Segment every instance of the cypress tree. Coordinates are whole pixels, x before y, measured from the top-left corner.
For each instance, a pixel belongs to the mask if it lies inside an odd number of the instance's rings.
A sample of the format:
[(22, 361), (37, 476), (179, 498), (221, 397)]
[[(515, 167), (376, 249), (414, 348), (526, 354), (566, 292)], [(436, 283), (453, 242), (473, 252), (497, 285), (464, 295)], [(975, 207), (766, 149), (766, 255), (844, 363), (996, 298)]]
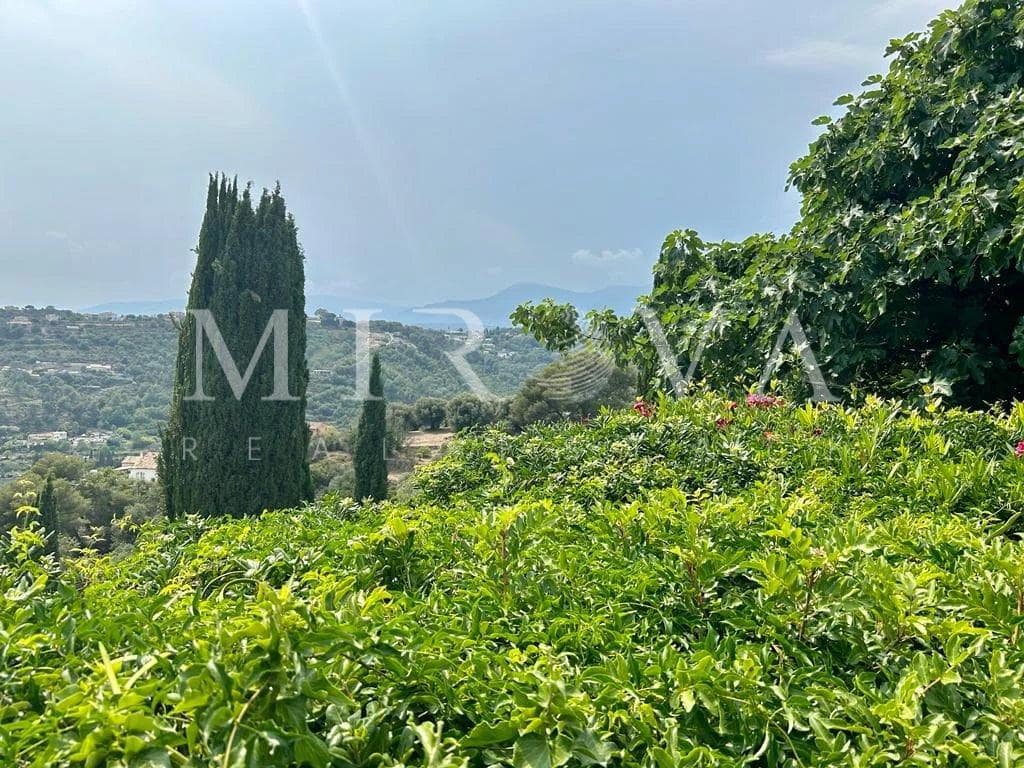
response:
[(354, 456), (356, 499), (361, 499), (384, 500), (387, 496), (387, 469), (385, 456), (386, 444), (386, 403), (384, 399), (381, 367), (379, 355), (375, 353), (372, 359), (369, 387), (369, 397), (364, 401), (357, 431), (357, 438)]
[[(278, 187), (272, 192), (264, 190), (254, 208), (250, 188), (240, 191), (236, 182), (212, 175), (208, 189), (206, 210), (196, 250), (197, 261), (188, 300), (188, 310), (208, 309), (243, 377), (275, 310), (287, 310), (287, 369), (289, 400), (266, 400), (274, 390), (274, 347), (281, 339), (270, 337), (240, 398), (236, 397), (205, 333), (200, 359), (196, 358), (197, 319), (189, 313), (181, 324), (171, 411), (162, 438), (160, 470), (170, 517), (191, 513), (244, 515), (275, 508), (292, 507), (313, 497), (307, 456), (309, 433), (305, 418), (307, 384), (306, 343), (303, 253), (298, 243), (296, 227)], [(197, 367), (202, 374), (206, 401), (188, 400), (196, 392)]]
[(45, 484), (39, 498), (39, 506), (40, 516), (45, 538), (44, 553), (59, 557), (59, 543), (58, 539), (59, 525), (59, 516), (57, 507), (52, 475), (47, 477)]

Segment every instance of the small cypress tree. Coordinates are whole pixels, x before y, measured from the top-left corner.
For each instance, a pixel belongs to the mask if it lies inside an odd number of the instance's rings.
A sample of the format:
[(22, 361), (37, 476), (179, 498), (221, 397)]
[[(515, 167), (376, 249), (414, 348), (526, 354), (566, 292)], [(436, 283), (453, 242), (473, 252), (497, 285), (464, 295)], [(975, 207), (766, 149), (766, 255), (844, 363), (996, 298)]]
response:
[(40, 496), (39, 505), (40, 516), (45, 538), (44, 553), (59, 557), (59, 543), (58, 539), (59, 525), (59, 516), (57, 507), (52, 475), (47, 477), (47, 479)]
[(387, 496), (387, 470), (385, 454), (386, 448), (386, 403), (384, 399), (381, 367), (379, 355), (375, 353), (372, 359), (369, 387), (369, 397), (364, 402), (358, 426), (354, 458), (356, 499), (361, 499), (384, 500)]

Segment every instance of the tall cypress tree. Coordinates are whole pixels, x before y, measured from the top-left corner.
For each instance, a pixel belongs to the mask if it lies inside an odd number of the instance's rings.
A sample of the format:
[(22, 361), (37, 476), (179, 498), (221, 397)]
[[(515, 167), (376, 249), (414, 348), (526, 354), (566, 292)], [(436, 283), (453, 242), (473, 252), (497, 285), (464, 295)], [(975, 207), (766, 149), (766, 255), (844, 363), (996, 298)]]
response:
[(57, 507), (52, 475), (47, 478), (39, 499), (39, 506), (40, 516), (45, 538), (45, 553), (59, 557), (59, 543), (58, 539), (59, 527), (59, 515)]
[[(305, 418), (307, 381), (303, 251), (298, 244), (296, 227), (279, 189), (264, 191), (255, 207), (248, 187), (239, 192), (237, 182), (212, 175), (209, 185), (206, 210), (196, 250), (197, 262), (188, 299), (188, 310), (208, 310), (243, 377), (276, 309), (287, 311), (287, 371), (289, 400), (266, 400), (274, 392), (276, 336), (269, 339), (260, 357), (254, 361), (252, 375), (240, 398), (236, 397), (206, 334), (197, 360), (198, 320), (189, 313), (181, 324), (171, 409), (162, 440), (160, 471), (170, 517), (191, 513), (244, 515), (275, 508), (290, 507), (313, 497), (307, 456), (309, 433)], [(197, 391), (197, 370), (202, 376), (206, 400), (190, 400)]]
[(386, 446), (386, 403), (383, 396), (383, 387), (381, 367), (379, 355), (375, 353), (372, 358), (371, 373), (369, 383), (369, 398), (364, 401), (357, 431), (357, 439), (354, 456), (356, 499), (361, 499), (384, 500), (387, 496), (387, 469), (385, 456)]

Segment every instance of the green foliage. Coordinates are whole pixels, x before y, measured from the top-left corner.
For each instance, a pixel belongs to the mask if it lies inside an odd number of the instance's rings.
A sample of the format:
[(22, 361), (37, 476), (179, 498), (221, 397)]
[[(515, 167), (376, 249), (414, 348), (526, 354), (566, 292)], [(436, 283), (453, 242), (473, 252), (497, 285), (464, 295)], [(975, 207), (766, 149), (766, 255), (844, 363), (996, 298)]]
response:
[(59, 513), (55, 519), (57, 527), (45, 529), (58, 531), (58, 541), (63, 540), (68, 547), (89, 549), (105, 553), (134, 540), (134, 527), (163, 513), (163, 495), (157, 484), (130, 479), (127, 475), (107, 468), (96, 469), (80, 458), (59, 454), (47, 454), (11, 483), (0, 488), (0, 531), (4, 534), (18, 523), (18, 511), (25, 488), (43, 489), (51, 478), (54, 504)]
[[(839, 389), (853, 387), (894, 396), (919, 396), (923, 390), (951, 393), (951, 402), (978, 405), (1024, 397), (1024, 258), (1024, 146), (1019, 133), (1024, 114), (1024, 48), (1021, 44), (1024, 13), (1013, 0), (968, 0), (959, 10), (944, 12), (925, 32), (892, 42), (889, 73), (868, 78), (860, 96), (846, 95), (836, 102), (846, 110), (839, 119), (818, 121), (827, 126), (805, 156), (792, 165), (790, 182), (803, 194), (802, 218), (786, 236), (755, 235), (739, 243), (707, 243), (690, 230), (670, 233), (663, 245), (649, 302), (685, 370), (705, 343), (697, 374), (718, 389), (756, 382), (776, 337), (792, 311), (797, 312), (821, 367)], [(652, 389), (661, 375), (659, 361), (641, 318), (597, 313), (591, 316), (590, 329), (623, 359), (635, 363)], [(581, 337), (577, 323), (555, 304), (521, 308), (514, 316), (520, 325), (555, 348), (566, 348)], [(801, 370), (790, 366), (788, 377), (800, 381)]]
[(59, 542), (58, 538), (60, 529), (59, 516), (54, 488), (53, 475), (48, 475), (42, 491), (39, 495), (39, 506), (40, 522), (45, 539), (45, 553), (59, 558)]
[(475, 395), (468, 393), (464, 393), (449, 400), (446, 406), (446, 421), (453, 430), (459, 431), (477, 426), (487, 425), (493, 422), (496, 414), (494, 404), (486, 402)]
[(835, 342), (828, 345), (837, 373), (864, 370), (866, 383), (906, 384), (905, 368), (920, 377), (950, 382), (960, 402), (990, 402), (1022, 395), (1022, 365), (1009, 351), (1015, 327), (1024, 319), (1024, 266), (1021, 243), (1024, 232), (1024, 152), (1019, 127), (1024, 115), (1024, 50), (1020, 44), (1024, 12), (1011, 0), (973, 0), (933, 21), (928, 33), (891, 42), (893, 63), (887, 76), (868, 79), (864, 93), (839, 99), (848, 111), (813, 144), (809, 155), (793, 165), (791, 181), (803, 194), (803, 218), (793, 234), (816, 264), (799, 270), (798, 281), (821, 276), (824, 285), (811, 295), (809, 321)]
[(578, 311), (570, 304), (558, 304), (548, 297), (535, 305), (531, 302), (527, 302), (515, 309), (510, 317), (513, 325), (529, 328), (531, 333), (549, 349), (553, 351), (565, 352), (575, 346), (581, 331), (578, 321)]
[(386, 439), (387, 435), (386, 408), (380, 358), (374, 353), (372, 360), (369, 384), (369, 397), (364, 401), (362, 413), (359, 421), (353, 458), (355, 475), (355, 499), (383, 500), (387, 498), (388, 486), (386, 456)]
[[(307, 457), (309, 434), (306, 422), (307, 369), (303, 255), (297, 240), (297, 230), (279, 190), (264, 191), (254, 210), (248, 187), (239, 195), (237, 185), (211, 175), (188, 310), (209, 310), (231, 355), (246, 369), (274, 312), (287, 311), (287, 381), (290, 400), (266, 400), (275, 387), (275, 356), (268, 347), (252, 365), (252, 376), (241, 395), (233, 392), (210, 343), (204, 343), (197, 360), (198, 322), (191, 313), (182, 323), (171, 409), (161, 451), (160, 475), (167, 493), (167, 512), (172, 517), (190, 513), (243, 515), (256, 513), (266, 508), (293, 506), (313, 496)], [(197, 392), (197, 371), (202, 374), (206, 399), (191, 399)]]
[(342, 327), (342, 320), (336, 314), (321, 308), (317, 310), (315, 314), (323, 328), (334, 329)]
[(387, 441), (386, 446), (389, 453), (397, 451), (404, 446), (410, 426), (411, 406), (389, 404), (387, 409), (386, 426)]
[(356, 506), (331, 496), (315, 507), (236, 520), (195, 518), (149, 525), (128, 557), (76, 559), (60, 575), (25, 554), (42, 541), (36, 526), (15, 531), (0, 562), (0, 613), (5, 661), (0, 670), (0, 764), (16, 766), (129, 765), (368, 766), (568, 765), (677, 766), (1014, 766), (1024, 762), (1024, 547), (1011, 522), (1024, 508), (1024, 461), (1012, 449), (1024, 436), (1024, 406), (1007, 415), (910, 409), (872, 400), (864, 408), (754, 406), (703, 396), (656, 404), (656, 416), (608, 412), (589, 423), (534, 427), (515, 437), (495, 430), (459, 440), (446, 458), (420, 472), (421, 496), (410, 505)]
[[(466, 390), (466, 385), (446, 354), (462, 346), (464, 339), (456, 334), (387, 322), (371, 322), (370, 327), (371, 342), (388, 372), (384, 393), (389, 403), (412, 405), (418, 398), (429, 397), (446, 400)], [(328, 421), (344, 426), (354, 422), (358, 416), (359, 403), (354, 392), (357, 359), (354, 325), (350, 323), (335, 329), (311, 324), (308, 353), (312, 375), (310, 386), (310, 414), (312, 419)], [(488, 330), (480, 348), (465, 358), (488, 387), (498, 396), (506, 396), (515, 392), (528, 377), (550, 362), (553, 357), (532, 339), (512, 329)]]
[[(5, 482), (23, 472), (46, 451), (72, 452), (105, 466), (117, 466), (125, 453), (151, 449), (159, 443), (158, 433), (167, 418), (179, 332), (172, 317), (115, 317), (79, 314), (51, 308), (47, 310), (0, 310), (0, 482)], [(449, 332), (378, 321), (370, 322), (370, 340), (388, 371), (385, 394), (391, 404), (410, 404), (424, 395), (448, 398), (466, 390), (466, 385), (445, 353), (461, 348), (465, 338)], [(324, 313), (318, 313), (322, 322), (307, 323), (307, 356), (310, 372), (307, 413), (310, 420), (328, 422), (345, 431), (356, 424), (361, 406), (355, 392), (357, 354), (354, 323), (323, 324)], [(496, 396), (509, 396), (552, 359), (552, 355), (525, 334), (507, 328), (488, 330), (482, 346), (465, 358)], [(97, 442), (72, 447), (68, 444), (25, 447), (25, 433), (63, 430), (74, 436), (89, 432), (100, 432)], [(25, 314), (41, 332), (5, 338), (8, 319)]]
[(166, 415), (176, 334), (167, 316), (123, 319), (81, 314), (52, 310), (0, 310), (0, 329), (13, 316), (26, 315), (40, 329), (40, 333), (0, 340), (0, 410), (3, 424), (29, 433), (64, 429), (74, 436), (92, 430), (112, 431), (129, 426), (134, 434), (155, 436)]
[(443, 399), (434, 397), (424, 397), (418, 399), (413, 405), (411, 415), (412, 420), (417, 428), (435, 430), (441, 428), (445, 422), (446, 414), (446, 404)]
[(349, 457), (328, 456), (310, 463), (310, 469), (314, 487), (314, 495), (318, 498), (329, 492), (336, 492), (342, 497), (356, 498), (354, 467)]
[(614, 366), (598, 353), (584, 351), (571, 354), (548, 366), (537, 375), (528, 380), (508, 405), (508, 422), (513, 429), (520, 430), (537, 422), (553, 422), (565, 419), (583, 419), (595, 416), (602, 407), (622, 408), (634, 398), (631, 374)]

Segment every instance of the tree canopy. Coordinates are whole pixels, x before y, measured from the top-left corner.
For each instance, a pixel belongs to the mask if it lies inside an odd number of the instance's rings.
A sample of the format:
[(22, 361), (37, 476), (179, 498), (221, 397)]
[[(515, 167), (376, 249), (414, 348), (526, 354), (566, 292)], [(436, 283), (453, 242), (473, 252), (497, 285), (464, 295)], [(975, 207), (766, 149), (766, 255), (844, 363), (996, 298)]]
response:
[[(239, 192), (237, 183), (211, 176), (188, 306), (190, 311), (181, 328), (171, 414), (163, 439), (160, 473), (166, 489), (168, 514), (252, 514), (267, 508), (294, 506), (313, 497), (308, 458), (306, 335), (303, 258), (294, 221), (287, 211), (280, 190), (264, 191), (254, 208), (248, 187)], [(208, 338), (197, 362), (197, 336), (203, 332), (192, 310), (208, 310), (239, 370), (244, 372), (252, 359), (251, 377), (241, 393), (236, 392)], [(287, 399), (266, 399), (277, 392), (274, 348), (287, 341)], [(288, 329), (275, 328), (272, 348), (265, 334), (276, 311), (286, 311)], [(268, 344), (257, 358), (261, 342)], [(201, 372), (203, 388), (196, 386)]]
[(380, 359), (376, 352), (372, 358), (369, 386), (369, 397), (364, 400), (362, 412), (358, 425), (356, 443), (354, 452), (355, 486), (356, 499), (382, 500), (387, 498), (388, 486), (386, 457), (386, 407)]
[[(945, 12), (924, 32), (891, 42), (889, 73), (868, 78), (860, 95), (843, 95), (835, 104), (846, 109), (839, 119), (818, 118), (825, 131), (791, 167), (790, 183), (802, 193), (801, 219), (786, 236), (755, 235), (741, 242), (706, 243), (692, 229), (673, 232), (664, 241), (648, 303), (685, 370), (700, 348), (698, 376), (721, 388), (755, 380), (788, 317), (795, 311), (822, 368), (838, 391), (855, 386), (894, 396), (941, 392), (957, 402), (975, 405), (1024, 396), (1024, 137), (1024, 8), (1009, 0), (969, 0), (958, 10)], [(591, 313), (591, 330), (621, 358), (637, 364), (648, 389), (657, 386), (662, 366), (641, 315), (618, 319), (610, 313)], [(567, 348), (582, 337), (577, 321), (556, 304), (522, 307), (513, 319), (554, 348)]]

